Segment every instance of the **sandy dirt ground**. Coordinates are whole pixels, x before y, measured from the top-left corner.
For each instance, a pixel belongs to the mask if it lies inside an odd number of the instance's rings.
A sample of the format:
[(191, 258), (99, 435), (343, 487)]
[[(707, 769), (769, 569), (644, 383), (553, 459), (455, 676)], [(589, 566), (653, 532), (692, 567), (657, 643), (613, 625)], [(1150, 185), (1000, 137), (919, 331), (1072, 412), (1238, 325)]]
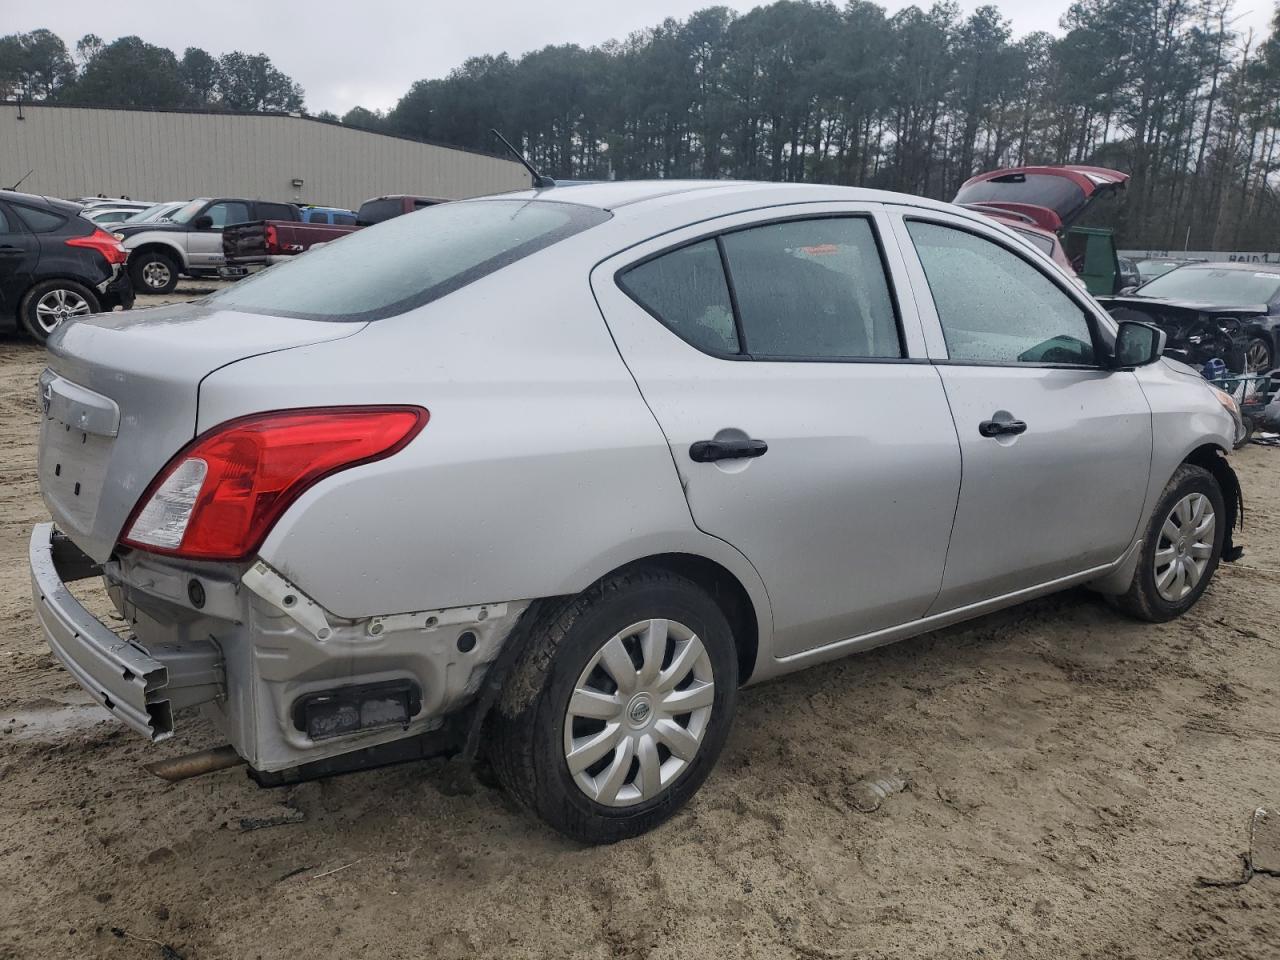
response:
[[(650, 836), (604, 849), (576, 847), (520, 814), (494, 789), (452, 796), (437, 765), (408, 765), (275, 791), (259, 790), (237, 769), (170, 786), (143, 772), (141, 763), (216, 744), (214, 731), (193, 720), (170, 742), (154, 748), (94, 708), (42, 644), (32, 620), (26, 558), (28, 529), (46, 516), (35, 481), (37, 348), (14, 338), (0, 341), (0, 958), (552, 957), (701, 958), (1175, 958), (1280, 958), (1280, 877), (1259, 874), (1238, 887), (1204, 887), (1197, 879), (1239, 877), (1253, 811), (1280, 798), (1280, 450), (1253, 447), (1236, 456), (1248, 502), (1245, 560), (1224, 570), (1191, 615), (1163, 627), (1131, 623), (1086, 592), (1072, 592), (743, 692), (735, 728), (717, 770), (688, 809)], [(883, 772), (898, 773), (911, 784), (868, 814), (858, 781)], [(245, 832), (239, 821), (300, 810), (302, 822)]]

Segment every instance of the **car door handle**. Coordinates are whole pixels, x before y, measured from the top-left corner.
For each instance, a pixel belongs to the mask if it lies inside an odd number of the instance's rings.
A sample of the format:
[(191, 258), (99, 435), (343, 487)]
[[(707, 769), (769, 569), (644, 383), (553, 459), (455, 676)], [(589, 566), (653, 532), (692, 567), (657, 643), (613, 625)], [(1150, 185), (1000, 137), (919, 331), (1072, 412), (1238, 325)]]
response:
[(746, 438), (730, 440), (706, 440), (694, 442), (689, 449), (690, 458), (695, 462), (703, 463), (734, 459), (757, 458), (764, 455), (769, 449), (765, 441)]
[(979, 432), (981, 436), (988, 438), (1017, 435), (1024, 433), (1027, 429), (1027, 424), (1020, 420), (1007, 420), (1001, 421), (987, 420), (979, 423)]

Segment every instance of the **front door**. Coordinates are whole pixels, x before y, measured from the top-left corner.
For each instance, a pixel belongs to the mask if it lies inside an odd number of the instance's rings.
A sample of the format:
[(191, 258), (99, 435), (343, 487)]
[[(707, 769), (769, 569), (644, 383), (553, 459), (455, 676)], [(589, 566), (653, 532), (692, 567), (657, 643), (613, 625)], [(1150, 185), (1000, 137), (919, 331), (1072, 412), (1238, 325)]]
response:
[(32, 283), (33, 275), (39, 255), (39, 245), (35, 236), (27, 231), (11, 208), (0, 203), (0, 313), (11, 316), (16, 313), (22, 296)]
[(222, 242), (222, 231), (225, 226), (246, 222), (250, 219), (250, 208), (247, 202), (230, 200), (219, 200), (209, 205), (201, 216), (208, 216), (212, 221), (212, 227), (204, 229), (193, 229), (187, 234), (189, 266), (198, 270), (214, 270), (224, 262)]
[(938, 372), (927, 362), (909, 288), (895, 296), (886, 270), (902, 263), (893, 243), (883, 243), (886, 224), (877, 205), (813, 204), (738, 215), (652, 240), (595, 268), (591, 282), (616, 343), (665, 434), (697, 527), (739, 548), (760, 573), (773, 605), (775, 656), (784, 656), (912, 621), (923, 614), (938, 593), (960, 479), (958, 444)]
[(919, 258), (910, 267), (930, 347), (952, 409), (962, 454), (963, 478), (941, 592), (930, 613), (938, 613), (1082, 573), (1119, 559), (1134, 538), (1143, 510), (1152, 450), (1151, 412), (1134, 373), (1105, 368), (1101, 320), (1062, 277), (1052, 276), (1039, 258), (997, 232), (958, 218), (905, 208), (896, 226), (903, 249)]

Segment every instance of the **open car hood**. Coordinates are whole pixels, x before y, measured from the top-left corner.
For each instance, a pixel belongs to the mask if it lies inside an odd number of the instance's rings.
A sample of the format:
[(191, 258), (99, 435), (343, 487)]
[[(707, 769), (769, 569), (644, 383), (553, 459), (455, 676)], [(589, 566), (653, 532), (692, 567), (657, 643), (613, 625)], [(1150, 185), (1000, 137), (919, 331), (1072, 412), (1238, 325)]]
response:
[(1096, 299), (1108, 310), (1119, 307), (1124, 307), (1154, 312), (1169, 310), (1200, 314), (1207, 316), (1265, 316), (1268, 312), (1268, 304), (1226, 304), (1202, 301), (1135, 296), (1101, 296)]
[(998, 169), (977, 175), (962, 185), (953, 202), (983, 212), (1003, 211), (1016, 218), (1026, 220), (1042, 229), (1058, 232), (1072, 225), (1096, 198), (1124, 188), (1130, 177), (1126, 174), (1106, 168), (1078, 165), (1063, 166), (1034, 166)]

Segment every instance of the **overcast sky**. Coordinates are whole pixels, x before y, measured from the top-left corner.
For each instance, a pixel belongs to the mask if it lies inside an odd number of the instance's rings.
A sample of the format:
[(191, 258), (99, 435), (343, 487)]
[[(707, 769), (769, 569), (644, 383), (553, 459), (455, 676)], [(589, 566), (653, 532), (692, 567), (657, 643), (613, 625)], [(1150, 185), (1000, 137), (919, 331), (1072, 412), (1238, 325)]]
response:
[[(509, 2), (490, 0), (307, 0), (226, 0), (192, 7), (137, 2), (105, 3), (100, 0), (0, 0), (0, 33), (47, 27), (62, 37), (70, 49), (85, 33), (96, 33), (108, 42), (129, 33), (174, 50), (179, 55), (188, 46), (200, 46), (215, 55), (237, 49), (250, 53), (262, 52), (304, 87), (309, 111), (332, 110), (340, 115), (355, 105), (388, 110), (416, 79), (442, 76), (469, 56), (504, 51), (515, 55), (547, 45), (571, 42), (587, 46), (622, 37), (635, 30), (715, 4), (715, 0), (569, 0)], [(1035, 30), (1054, 31), (1070, 0), (988, 0), (1005, 11), (1018, 35)], [(1237, 28), (1266, 32), (1273, 0), (1237, 0)], [(742, 12), (760, 4), (742, 0), (719, 1)], [(909, 5), (905, 0), (879, 0), (892, 12)], [(981, 4), (972, 0), (960, 0), (966, 12)]]

